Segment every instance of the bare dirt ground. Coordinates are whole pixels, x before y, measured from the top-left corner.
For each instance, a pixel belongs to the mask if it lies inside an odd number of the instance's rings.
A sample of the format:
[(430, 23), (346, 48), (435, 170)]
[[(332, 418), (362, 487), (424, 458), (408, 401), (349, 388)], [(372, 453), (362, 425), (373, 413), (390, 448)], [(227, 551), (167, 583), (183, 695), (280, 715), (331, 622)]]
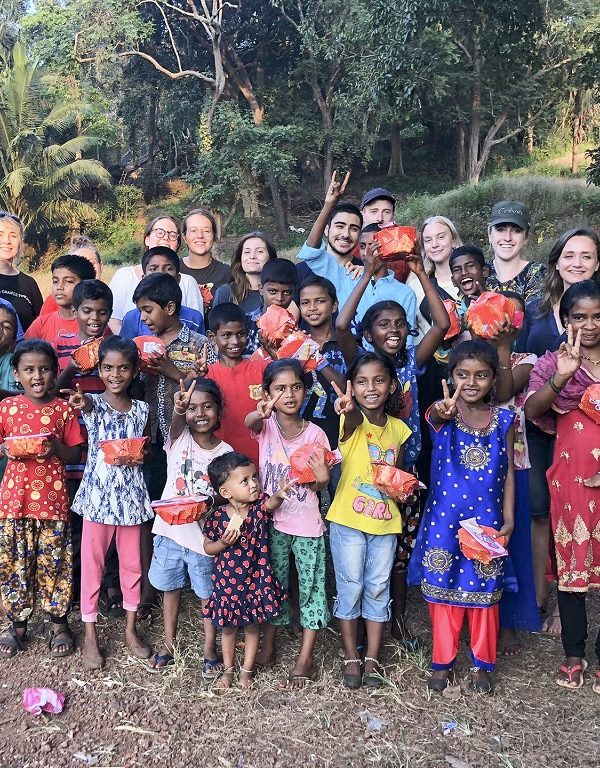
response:
[[(463, 650), (457, 669), (463, 684), (455, 697), (429, 697), (426, 691), (428, 660), (427, 652), (401, 656), (393, 640), (387, 640), (383, 655), (387, 677), (386, 687), (375, 693), (346, 691), (341, 684), (336, 623), (324, 633), (317, 650), (319, 680), (301, 692), (280, 691), (277, 683), (290, 668), (299, 642), (289, 631), (280, 632), (276, 667), (257, 674), (254, 691), (213, 692), (200, 676), (201, 626), (199, 604), (188, 594), (182, 609), (180, 647), (175, 668), (164, 675), (150, 675), (122, 644), (122, 621), (102, 620), (99, 633), (109, 658), (103, 671), (85, 672), (78, 653), (63, 661), (50, 661), (42, 638), (30, 642), (25, 652), (0, 666), (0, 768), (58, 768), (62, 766), (135, 768), (161, 765), (176, 768), (195, 766), (234, 768), (373, 766), (403, 768), (416, 766), (465, 768), (596, 767), (600, 735), (599, 698), (592, 692), (590, 673), (582, 690), (573, 692), (556, 687), (554, 677), (562, 658), (560, 640), (539, 635), (526, 637), (524, 653), (516, 659), (500, 659), (494, 696), (481, 697), (467, 691), (468, 658)], [(33, 717), (21, 708), (22, 691), (27, 685), (57, 688), (66, 694), (66, 708), (61, 715)], [(409, 613), (412, 626), (429, 641), (427, 616), (418, 592), (411, 596)], [(152, 627), (145, 625), (144, 634), (157, 647), (162, 635), (159, 616)], [(598, 628), (599, 599), (590, 597), (592, 626)], [(370, 730), (361, 716), (374, 718), (382, 730)], [(71, 618), (79, 641), (83, 631), (76, 615)], [(595, 667), (590, 643), (591, 671)]]

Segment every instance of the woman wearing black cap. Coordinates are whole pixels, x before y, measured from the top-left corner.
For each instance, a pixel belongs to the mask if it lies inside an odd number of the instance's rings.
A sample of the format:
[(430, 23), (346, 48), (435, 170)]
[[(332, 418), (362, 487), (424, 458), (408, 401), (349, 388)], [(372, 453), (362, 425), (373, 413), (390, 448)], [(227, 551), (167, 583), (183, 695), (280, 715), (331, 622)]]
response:
[(544, 264), (526, 261), (521, 255), (527, 242), (530, 228), (530, 215), (528, 207), (521, 202), (508, 200), (497, 203), (493, 207), (488, 229), (488, 238), (493, 251), (493, 260), (490, 266), (490, 274), (486, 282), (486, 288), (495, 292), (511, 291), (519, 293), (526, 303), (541, 295), (541, 284), (547, 271)]

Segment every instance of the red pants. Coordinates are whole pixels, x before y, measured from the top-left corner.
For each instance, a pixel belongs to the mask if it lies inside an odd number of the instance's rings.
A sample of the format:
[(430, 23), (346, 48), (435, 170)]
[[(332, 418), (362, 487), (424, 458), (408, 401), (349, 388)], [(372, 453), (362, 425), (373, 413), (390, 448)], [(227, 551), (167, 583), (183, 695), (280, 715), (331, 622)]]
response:
[(129, 526), (119, 526), (103, 524), (83, 520), (81, 555), (81, 613), (83, 622), (96, 622), (99, 596), (105, 565), (106, 554), (114, 536), (119, 560), (119, 578), (123, 599), (123, 608), (127, 611), (136, 611), (139, 606), (141, 591), (141, 564), (140, 547), (141, 525)]
[(452, 669), (459, 649), (460, 635), (466, 614), (470, 633), (471, 658), (475, 666), (491, 671), (495, 668), (497, 655), (497, 644), (499, 628), (499, 604), (486, 608), (470, 608), (444, 604), (428, 603), (433, 632), (432, 670)]

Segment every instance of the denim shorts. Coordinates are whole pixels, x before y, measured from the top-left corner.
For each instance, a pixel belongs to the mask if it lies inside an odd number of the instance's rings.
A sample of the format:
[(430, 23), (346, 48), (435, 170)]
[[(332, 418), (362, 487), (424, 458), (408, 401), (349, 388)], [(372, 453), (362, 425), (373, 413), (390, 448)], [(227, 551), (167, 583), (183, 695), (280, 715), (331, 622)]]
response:
[(181, 589), (191, 583), (194, 592), (200, 599), (208, 599), (212, 593), (212, 578), (214, 559), (183, 547), (165, 536), (155, 535), (153, 545), (153, 554), (148, 576), (150, 582), (157, 590), (166, 592)]
[(333, 614), (339, 619), (352, 620), (362, 616), (366, 620), (383, 623), (390, 619), (390, 577), (396, 551), (397, 539), (396, 534), (374, 535), (331, 522), (330, 527), (330, 545), (335, 573), (337, 594), (334, 601)]

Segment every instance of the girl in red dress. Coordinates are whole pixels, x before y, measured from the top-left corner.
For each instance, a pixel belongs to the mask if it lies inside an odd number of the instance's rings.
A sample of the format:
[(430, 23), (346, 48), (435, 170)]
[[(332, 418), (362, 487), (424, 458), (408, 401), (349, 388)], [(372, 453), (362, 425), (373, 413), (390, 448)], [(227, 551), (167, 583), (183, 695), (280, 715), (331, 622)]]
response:
[[(561, 633), (566, 659), (556, 679), (558, 685), (571, 689), (581, 689), (587, 663), (584, 658), (587, 633), (586, 594), (589, 589), (600, 587), (600, 286), (596, 281), (589, 280), (570, 286), (560, 301), (560, 317), (567, 330), (567, 341), (562, 343), (557, 352), (549, 352), (538, 360), (531, 374), (529, 390), (525, 408), (526, 416), (548, 432), (557, 432), (553, 462), (547, 474), (551, 503), (550, 515), (558, 589), (558, 603), (562, 627)], [(600, 695), (600, 631), (595, 644), (598, 663), (593, 689)]]

